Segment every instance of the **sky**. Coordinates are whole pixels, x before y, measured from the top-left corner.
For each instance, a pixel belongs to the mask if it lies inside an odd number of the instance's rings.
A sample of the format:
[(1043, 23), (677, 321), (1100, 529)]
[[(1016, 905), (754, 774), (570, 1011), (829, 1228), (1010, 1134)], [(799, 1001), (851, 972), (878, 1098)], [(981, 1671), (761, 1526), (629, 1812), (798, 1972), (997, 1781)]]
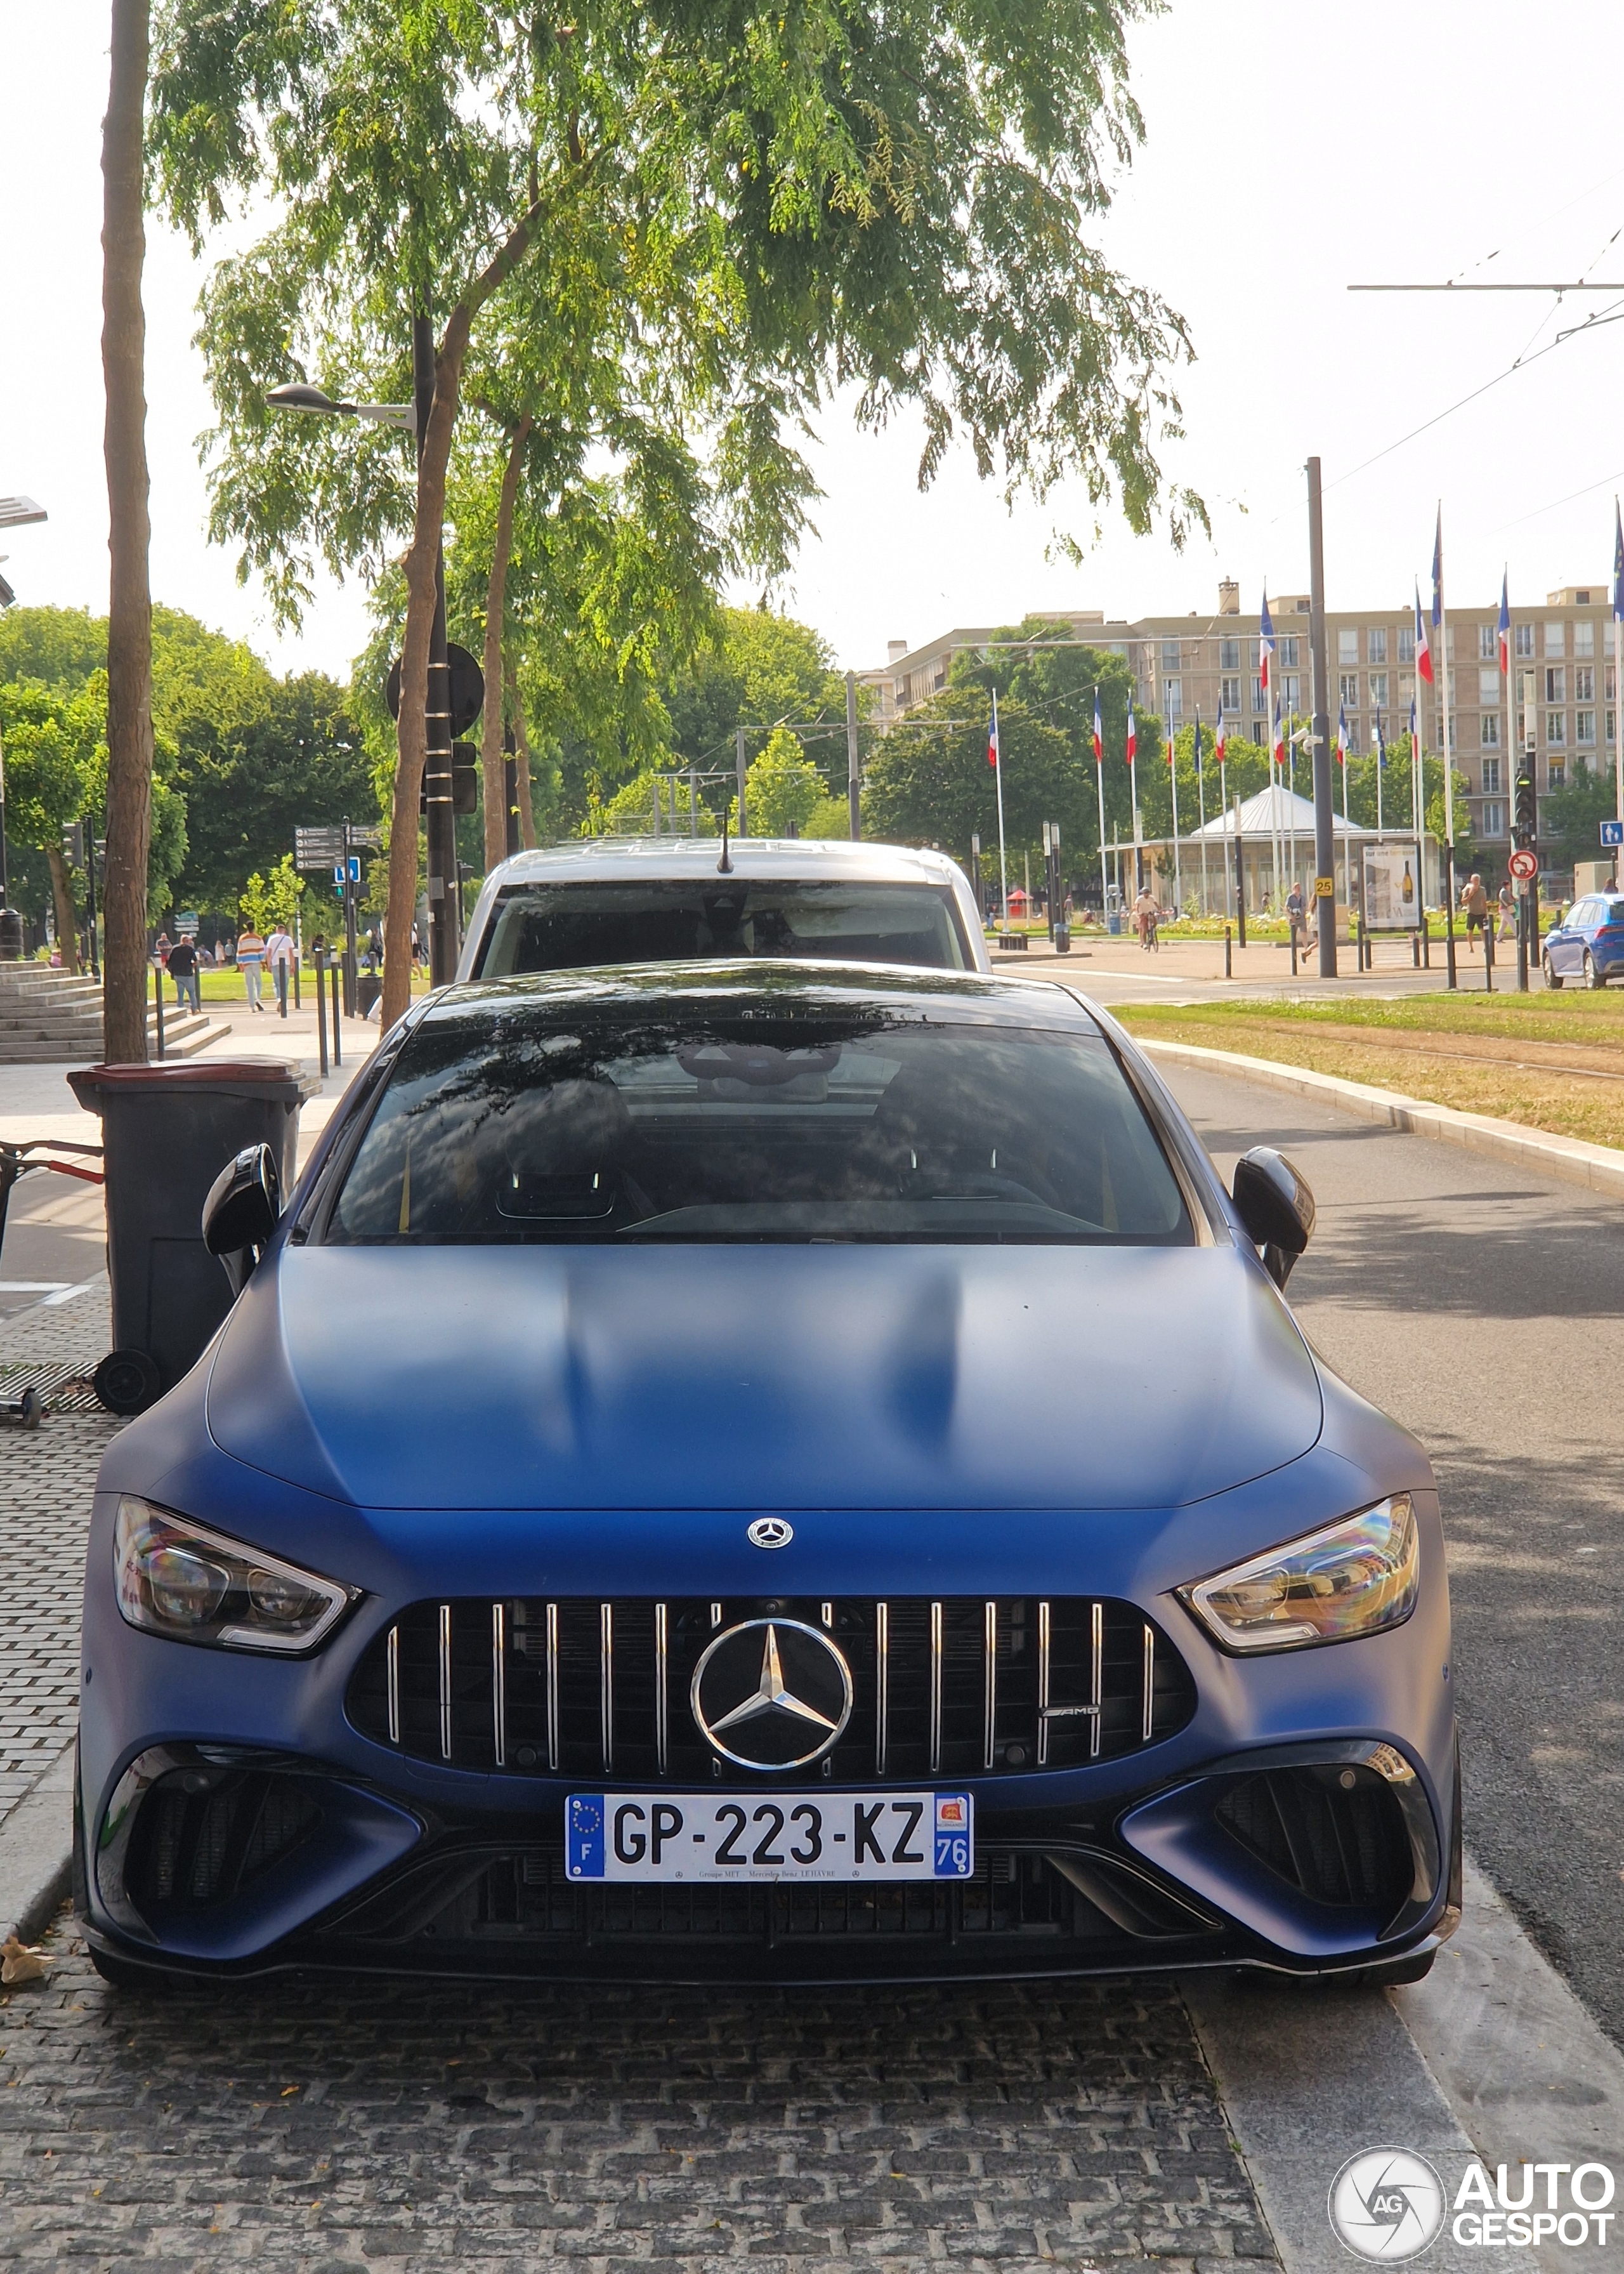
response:
[[(842, 668), (883, 663), (890, 639), (920, 644), (954, 625), (1010, 622), (1037, 608), (1099, 608), (1111, 617), (1215, 611), (1219, 577), (1236, 576), (1251, 611), (1265, 582), (1280, 594), (1308, 589), (1304, 461), (1317, 453), (1323, 466), (1327, 601), (1332, 607), (1402, 606), (1431, 559), (1434, 513), (1442, 500), (1450, 605), (1486, 608), (1508, 564), (1513, 606), (1536, 606), (1560, 585), (1608, 580), (1614, 492), (1624, 488), (1624, 168), (1615, 126), (1624, 76), (1624, 11), (1614, 0), (1556, 0), (1535, 14), (1495, 0), (1375, 0), (1305, 8), (1282, 0), (1172, 1), (1165, 13), (1132, 29), (1129, 52), (1147, 137), (1097, 230), (1101, 249), (1127, 276), (1158, 291), (1189, 320), (1198, 360), (1177, 377), (1185, 435), (1162, 453), (1164, 471), (1206, 499), (1214, 531), (1176, 553), (1163, 525), (1140, 538), (1109, 513), (1096, 543), (1093, 512), (1074, 487), (1010, 512), (960, 452), (921, 495), (913, 422), (862, 435), (841, 400), (825, 408), (811, 456), (823, 495), (781, 601), (822, 632)], [(100, 357), (100, 130), (107, 85), (106, 4), (0, 0), (0, 53), (11, 94), (0, 153), (0, 493), (27, 493), (49, 509), (49, 523), (0, 534), (6, 575), (22, 600), (106, 608), (107, 568)], [(298, 633), (281, 636), (229, 553), (208, 544), (198, 442), (212, 415), (193, 332), (203, 267), (155, 222), (149, 229), (147, 297), (154, 596), (249, 641), (280, 669), (321, 668), (343, 677), (367, 630), (364, 589), (325, 584)], [(1577, 280), (1618, 280), (1618, 294), (1354, 295), (1353, 282)], [(1534, 358), (1562, 329), (1616, 307), (1620, 320)], [(1056, 528), (1086, 542), (1080, 565), (1052, 553)]]

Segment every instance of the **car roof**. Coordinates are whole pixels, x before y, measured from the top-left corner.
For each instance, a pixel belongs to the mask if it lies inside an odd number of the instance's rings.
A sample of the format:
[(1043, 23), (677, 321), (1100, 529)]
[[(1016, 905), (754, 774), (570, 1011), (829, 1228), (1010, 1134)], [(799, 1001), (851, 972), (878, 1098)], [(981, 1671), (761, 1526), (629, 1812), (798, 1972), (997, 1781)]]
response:
[(429, 1021), (452, 1020), (476, 1010), (509, 1010), (524, 1004), (566, 1012), (571, 1005), (649, 1008), (650, 997), (665, 1003), (710, 998), (735, 1010), (752, 1001), (766, 1005), (887, 1005), (915, 1011), (922, 1020), (967, 1020), (1098, 1034), (1101, 1029), (1087, 1004), (1062, 984), (1046, 979), (929, 970), (892, 966), (748, 958), (741, 960), (652, 962), (612, 968), (574, 969), (456, 983), (430, 998), (419, 1017)]
[[(512, 855), (491, 873), (499, 889), (530, 884), (642, 879), (662, 877), (680, 879), (716, 874), (722, 847), (720, 837), (647, 836), (581, 840)], [(858, 877), (875, 882), (950, 882), (957, 865), (941, 852), (880, 843), (838, 840), (747, 838), (729, 840), (729, 857), (738, 876), (816, 880)]]

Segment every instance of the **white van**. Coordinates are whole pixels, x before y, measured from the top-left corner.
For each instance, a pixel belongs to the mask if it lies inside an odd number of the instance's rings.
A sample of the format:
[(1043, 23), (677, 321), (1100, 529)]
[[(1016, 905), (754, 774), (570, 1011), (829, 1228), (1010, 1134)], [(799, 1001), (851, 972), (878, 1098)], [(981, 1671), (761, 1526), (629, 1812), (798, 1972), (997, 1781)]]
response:
[(647, 961), (775, 957), (986, 973), (990, 967), (974, 892), (958, 864), (938, 852), (845, 840), (746, 839), (724, 845), (720, 839), (647, 837), (588, 840), (519, 854), (500, 863), (486, 879), (468, 927), (457, 972), (458, 980)]

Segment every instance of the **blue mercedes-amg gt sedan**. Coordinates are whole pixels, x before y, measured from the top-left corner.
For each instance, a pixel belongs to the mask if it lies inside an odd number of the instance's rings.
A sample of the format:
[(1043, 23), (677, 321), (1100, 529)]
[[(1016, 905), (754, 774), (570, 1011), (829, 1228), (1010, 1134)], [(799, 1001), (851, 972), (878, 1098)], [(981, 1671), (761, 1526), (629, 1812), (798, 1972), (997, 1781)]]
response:
[(476, 981), (429, 998), (382, 1041), (284, 1209), (265, 1148), (224, 1166), (204, 1223), (240, 1294), (193, 1373), (109, 1447), (100, 1477), (86, 1573), (77, 1827), (79, 1904), (95, 1962), (116, 1980), (309, 1967), (507, 1975), (811, 1981), (1225, 1966), (1415, 1979), (1459, 1916), (1460, 1818), (1443, 1541), (1432, 1472), (1418, 1444), (1327, 1370), (1280, 1291), (1312, 1227), (1312, 1197), (1277, 1152), (1245, 1156), (1229, 1193), (1151, 1066), (1109, 1020), (1057, 983), (755, 960)]

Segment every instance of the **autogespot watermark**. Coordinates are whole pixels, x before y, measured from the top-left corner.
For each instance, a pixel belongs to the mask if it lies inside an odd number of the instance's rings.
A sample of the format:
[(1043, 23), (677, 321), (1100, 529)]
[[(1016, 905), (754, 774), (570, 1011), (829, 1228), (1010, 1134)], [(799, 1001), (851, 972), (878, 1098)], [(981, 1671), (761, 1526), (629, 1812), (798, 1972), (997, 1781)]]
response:
[(1331, 2186), (1327, 2207), (1332, 2229), (1350, 2251), (1373, 2263), (1397, 2263), (1414, 2258), (1437, 2240), (1447, 2222), (1455, 2244), (1531, 2249), (1551, 2240), (1570, 2248), (1605, 2245), (1618, 2216), (1612, 2209), (1616, 2186), (1613, 2172), (1603, 2164), (1522, 2163), (1489, 2169), (1476, 2157), (1468, 2163), (1452, 2202), (1436, 2168), (1425, 2158), (1407, 2149), (1386, 2147), (1365, 2150), (1342, 2165)]

